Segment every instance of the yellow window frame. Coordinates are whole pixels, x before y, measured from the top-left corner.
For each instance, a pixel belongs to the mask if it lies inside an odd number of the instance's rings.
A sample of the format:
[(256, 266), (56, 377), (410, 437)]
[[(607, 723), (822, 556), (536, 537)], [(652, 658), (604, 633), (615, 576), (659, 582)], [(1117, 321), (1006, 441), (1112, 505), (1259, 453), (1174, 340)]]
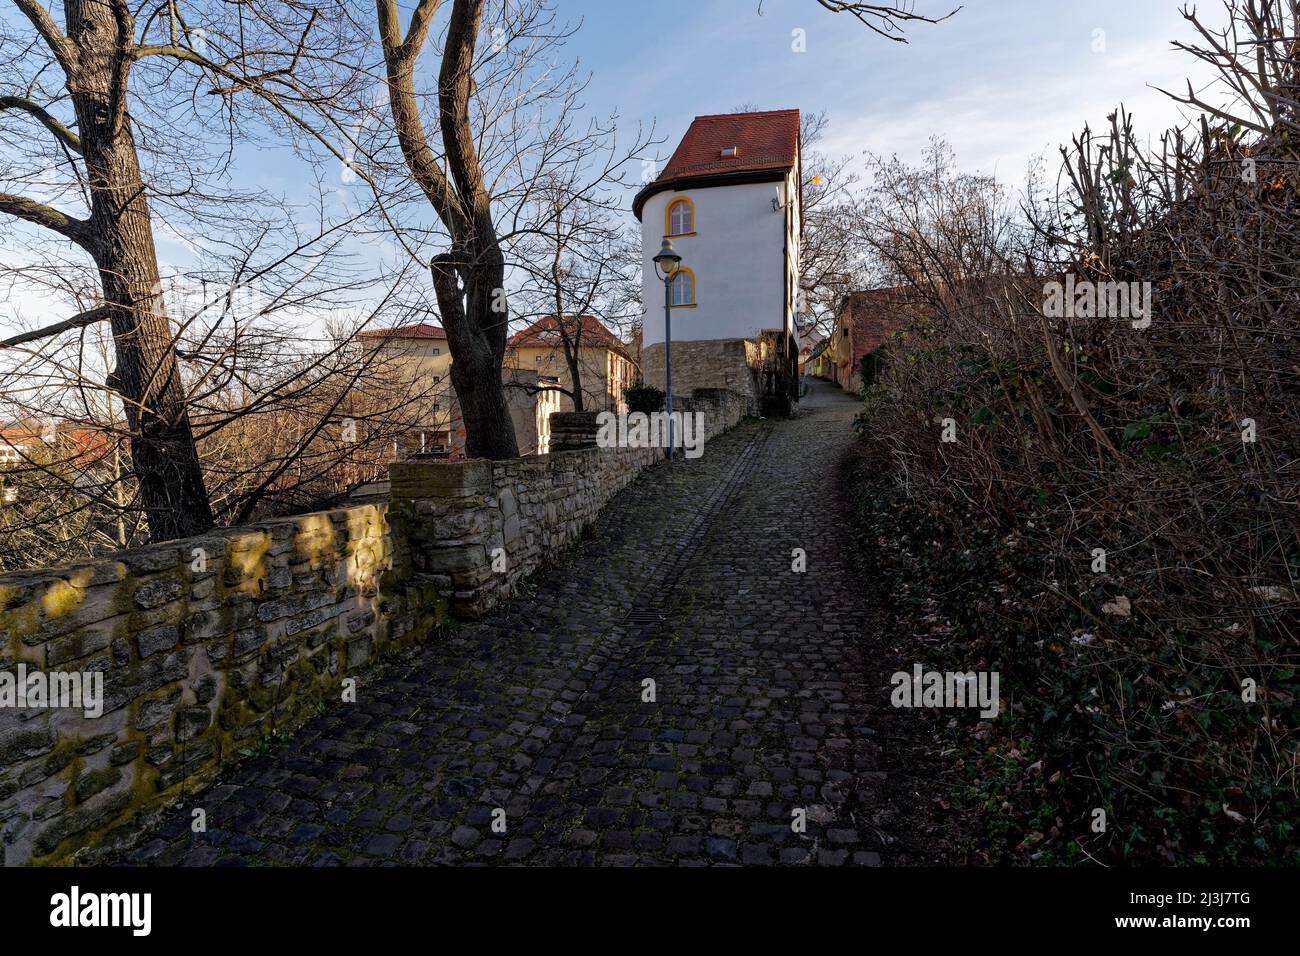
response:
[[(686, 196), (678, 196), (668, 203), (665, 209), (665, 225), (664, 234), (666, 238), (676, 238), (696, 235), (696, 212), (693, 200)], [(686, 232), (674, 232), (672, 226), (672, 212), (674, 208), (682, 204), (688, 205), (690, 212), (690, 230)]]
[(690, 301), (687, 303), (680, 303), (670, 302), (670, 307), (675, 309), (680, 308), (695, 308), (697, 303), (696, 286), (696, 277), (692, 268), (688, 267), (679, 267), (670, 274), (670, 283), (675, 280), (678, 275), (683, 273), (690, 276)]

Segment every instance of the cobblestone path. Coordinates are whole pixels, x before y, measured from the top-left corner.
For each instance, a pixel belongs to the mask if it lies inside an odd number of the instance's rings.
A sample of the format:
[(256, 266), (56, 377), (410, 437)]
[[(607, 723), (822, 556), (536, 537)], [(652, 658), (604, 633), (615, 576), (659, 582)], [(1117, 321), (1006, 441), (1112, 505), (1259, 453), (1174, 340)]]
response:
[[(860, 636), (872, 622), (832, 487), (857, 405), (824, 385), (814, 385), (797, 419), (746, 423), (708, 444), (702, 458), (653, 467), (612, 501), (586, 541), (484, 620), (393, 659), (361, 680), (356, 705), (339, 704), (301, 729), (286, 745), (231, 769), (222, 782), (166, 815), (136, 841), (122, 862), (156, 865), (354, 865), (489, 863), (556, 864), (879, 864), (883, 836), (876, 827), (879, 786)], [(205, 809), (208, 832), (190, 833), (191, 809)], [(796, 547), (806, 551), (806, 572), (792, 571)], [(504, 808), (504, 834), (493, 827), (495, 808)], [(795, 832), (796, 810), (807, 820), (804, 832)], [(654, 702), (644, 700), (647, 679), (654, 682)]]

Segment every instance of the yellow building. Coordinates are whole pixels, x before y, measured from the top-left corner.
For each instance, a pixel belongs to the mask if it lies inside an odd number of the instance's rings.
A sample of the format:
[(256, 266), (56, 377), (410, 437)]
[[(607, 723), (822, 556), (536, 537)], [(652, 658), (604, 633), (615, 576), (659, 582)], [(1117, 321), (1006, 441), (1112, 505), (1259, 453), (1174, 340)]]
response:
[[(624, 391), (636, 381), (636, 366), (625, 344), (593, 316), (570, 316), (565, 318), (565, 330), (578, 345), (579, 371), (584, 410), (590, 412), (611, 411), (621, 414), (627, 412)], [(575, 406), (570, 394), (573, 390), (572, 376), (565, 355), (562, 332), (555, 316), (545, 316), (512, 337), (507, 346), (504, 368), (536, 373), (543, 379), (552, 378), (560, 389), (559, 411), (573, 411)]]
[(407, 437), (402, 450), (408, 453), (451, 449), (453, 424), (458, 415), (450, 375), (452, 361), (445, 330), (432, 324), (421, 323), (393, 328), (362, 331), (358, 337), (373, 359), (391, 371), (392, 382), (407, 385), (412, 401), (401, 410), (407, 419)]

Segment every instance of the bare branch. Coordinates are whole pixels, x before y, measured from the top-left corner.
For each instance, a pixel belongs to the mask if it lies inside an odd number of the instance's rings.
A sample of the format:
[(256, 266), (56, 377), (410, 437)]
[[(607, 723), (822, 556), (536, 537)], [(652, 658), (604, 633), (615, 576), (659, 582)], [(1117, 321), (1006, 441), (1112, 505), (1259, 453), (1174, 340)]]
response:
[(24, 97), (14, 96), (0, 96), (0, 110), (16, 110), (28, 113), (39, 121), (63, 144), (78, 153), (82, 152), (80, 140), (73, 131), (53, 116), (45, 109), (33, 101)]
[(66, 73), (70, 78), (79, 66), (79, 55), (75, 47), (59, 28), (47, 10), (36, 0), (14, 0), (15, 4), (33, 25)]
[(78, 244), (93, 256), (97, 255), (98, 244), (88, 223), (61, 212), (43, 203), (20, 196), (0, 192), (0, 213), (6, 213), (22, 220), (43, 226), (62, 235)]
[(0, 349), (12, 348), (55, 336), (71, 329), (84, 327), (108, 319), (112, 311), (103, 305), (76, 315), (68, 319), (40, 329), (28, 331), (0, 341)]

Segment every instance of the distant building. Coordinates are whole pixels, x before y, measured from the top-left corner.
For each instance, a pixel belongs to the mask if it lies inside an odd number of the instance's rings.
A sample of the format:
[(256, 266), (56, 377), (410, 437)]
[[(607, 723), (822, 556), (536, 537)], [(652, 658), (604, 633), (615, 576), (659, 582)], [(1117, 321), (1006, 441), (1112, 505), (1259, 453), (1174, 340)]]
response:
[[(451, 378), (452, 359), (445, 329), (425, 323), (384, 329), (367, 330), (357, 336), (394, 388), (393, 395), (410, 394), (413, 401), (385, 414), (402, 416), (400, 436), (394, 449), (396, 459), (419, 453), (458, 459), (466, 456), (466, 431), (460, 406)], [(503, 369), (502, 382), (516, 381), (530, 388), (506, 388), (507, 403), (520, 455), (542, 454), (549, 450), (549, 413), (560, 410), (560, 392), (536, 387), (548, 377), (534, 368), (523, 372)]]
[(673, 392), (687, 394), (696, 387), (723, 387), (747, 395), (755, 411), (772, 412), (796, 399), (798, 341), (795, 321), (802, 231), (800, 112), (791, 110), (696, 116), (662, 173), (635, 196), (632, 209), (641, 222), (644, 324), (641, 360), (645, 381), (662, 388), (665, 384), (664, 288), (653, 259), (667, 237), (684, 260), (671, 285)]
[[(636, 368), (627, 345), (593, 316), (566, 316), (563, 326), (571, 341), (577, 341), (579, 373), (585, 411), (601, 411), (626, 412), (625, 391), (635, 380)], [(560, 325), (555, 316), (545, 316), (510, 338), (504, 362), (506, 371), (534, 372), (569, 392), (573, 391), (572, 375), (566, 358)], [(560, 411), (572, 411), (575, 406), (570, 395), (557, 391)]]
[(391, 328), (362, 331), (357, 337), (375, 359), (392, 365), (393, 373), (410, 384), (410, 390), (416, 401), (400, 410), (409, 418), (403, 452), (451, 452), (454, 425), (459, 413), (450, 377), (452, 360), (445, 330), (435, 325), (421, 323)]
[(39, 439), (39, 430), (16, 425), (14, 426), (0, 426), (0, 505), (15, 503), (19, 495), (19, 487), (12, 475), (7, 475), (11, 470), (16, 472), (33, 459)]
[(799, 352), (799, 371), (800, 377), (812, 371), (810, 366), (815, 357), (822, 353), (828, 341), (827, 336), (813, 335), (808, 336), (802, 343)]
[(71, 420), (45, 422), (35, 421), (0, 425), (0, 504), (12, 504), (19, 498), (21, 486), (58, 487), (58, 482), (68, 482), (77, 487), (95, 486), (102, 482), (104, 469), (117, 469), (114, 457), (119, 448), (115, 434), (125, 430), (125, 422), (114, 426)]
[(915, 302), (900, 287), (853, 292), (845, 297), (838, 310), (836, 326), (826, 346), (812, 361), (814, 373), (832, 379), (843, 389), (854, 394), (862, 394), (861, 366), (863, 358), (877, 351), (890, 336), (918, 314)]

